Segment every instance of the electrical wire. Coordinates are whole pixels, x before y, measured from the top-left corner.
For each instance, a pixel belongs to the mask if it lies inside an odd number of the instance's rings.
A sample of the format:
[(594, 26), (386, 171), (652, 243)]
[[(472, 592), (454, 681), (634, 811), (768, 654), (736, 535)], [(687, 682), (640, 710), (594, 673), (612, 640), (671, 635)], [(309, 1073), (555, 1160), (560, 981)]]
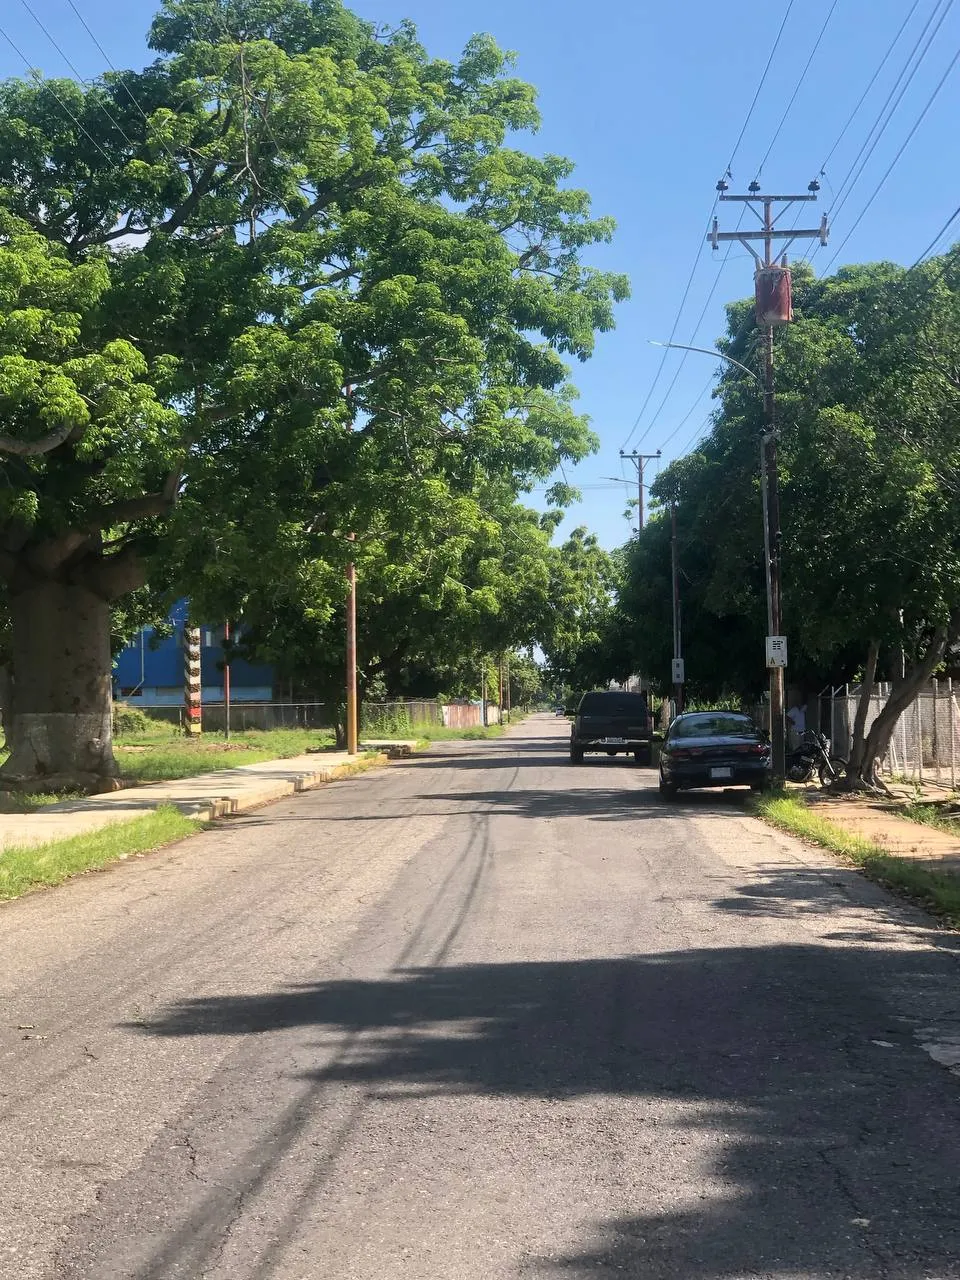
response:
[(794, 104), (838, 4), (840, 0), (832, 0), (832, 3), (822, 24), (818, 35), (795, 86), (757, 171), (758, 178), (778, 139), (784, 124)]
[[(852, 163), (837, 190), (835, 199), (828, 212), (831, 219), (835, 219), (847, 201), (877, 146), (882, 138), (951, 8), (955, 0), (937, 0), (915, 42)], [(811, 263), (823, 246), (816, 242), (807, 256), (807, 261)], [(922, 49), (919, 49), (934, 21), (935, 25)]]
[[(66, 0), (69, 6), (110, 69), (115, 74), (118, 82), (133, 105), (146, 123), (150, 124), (150, 118), (105, 49), (73, 0)], [(159, 139), (161, 145), (166, 152), (169, 158), (178, 163), (176, 156), (163, 139)], [(20, 1), (25, 4), (25, 0)]]
[(863, 219), (923, 121), (960, 58), (960, 49), (958, 49), (926, 102), (921, 112), (858, 216), (828, 263), (825, 270), (828, 274), (845, 246)]
[[(80, 131), (104, 157), (112, 167), (116, 168), (116, 160), (108, 154), (54, 89), (50, 80), (42, 80), (42, 87), (46, 89)], [(39, 78), (34, 68), (23, 52), (1, 25), (0, 34), (23, 62), (36, 84)]]
[[(943, 6), (937, 19), (937, 8), (932, 11), (896, 81), (876, 118), (872, 127), (839, 188), (837, 202), (829, 211), (834, 219), (843, 207), (889, 125), (905, 94), (926, 56), (955, 0), (937, 0)], [(927, 31), (936, 17), (936, 23), (920, 53), (909, 72), (910, 64)], [(895, 99), (889, 111), (886, 110), (895, 94)], [(879, 124), (879, 132), (872, 136)]]
[[(775, 37), (758, 84), (726, 166), (725, 173), (730, 174), (740, 146), (757, 104), (796, 0), (789, 0), (788, 4)], [(676, 334), (685, 304), (689, 294), (718, 202), (719, 192), (714, 198), (708, 218), (705, 233), (700, 239), (694, 261), (673, 324), (668, 341), (672, 342)], [(633, 439), (662, 374), (669, 348), (665, 348), (655, 372), (653, 380), (632, 427), (620, 449), (625, 450)], [(638, 443), (638, 447), (648, 433), (646, 431)]]
[[(79, 82), (83, 82), (85, 78), (38, 15), (28, 0), (20, 0), (21, 5), (30, 16), (46, 37), (55, 50), (61, 57)], [(97, 102), (98, 107), (109, 122), (129, 145), (135, 148), (140, 144), (135, 143), (124, 130), (119, 122), (107, 109), (102, 102)]]
[(960, 219), (960, 207), (958, 207), (950, 216), (928, 245), (911, 265), (909, 270), (913, 270), (932, 254), (932, 252), (954, 222)]
[(889, 45), (857, 102), (824, 158), (819, 167), (819, 175), (823, 177), (826, 168), (873, 87), (892, 55), (903, 33), (920, 4), (920, 0), (914, 0), (913, 4)]

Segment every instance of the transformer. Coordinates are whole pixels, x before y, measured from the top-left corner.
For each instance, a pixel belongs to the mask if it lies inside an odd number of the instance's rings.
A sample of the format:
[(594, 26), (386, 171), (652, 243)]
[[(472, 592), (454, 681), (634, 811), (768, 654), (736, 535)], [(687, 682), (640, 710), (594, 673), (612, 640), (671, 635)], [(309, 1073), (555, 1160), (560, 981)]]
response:
[(762, 327), (783, 325), (788, 323), (793, 319), (792, 304), (792, 290), (790, 269), (785, 266), (759, 267), (755, 274), (755, 291), (757, 324)]

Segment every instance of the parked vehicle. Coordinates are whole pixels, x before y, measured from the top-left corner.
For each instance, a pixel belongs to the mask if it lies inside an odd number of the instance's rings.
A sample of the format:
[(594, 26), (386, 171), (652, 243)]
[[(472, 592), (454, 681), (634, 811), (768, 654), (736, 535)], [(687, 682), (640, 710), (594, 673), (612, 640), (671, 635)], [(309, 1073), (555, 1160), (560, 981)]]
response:
[(769, 787), (771, 775), (771, 748), (766, 734), (758, 728), (748, 715), (731, 711), (686, 712), (677, 716), (670, 725), (661, 747), (659, 789), (664, 798), (674, 798), (679, 789), (749, 785), (754, 791)]
[(821, 786), (826, 786), (843, 776), (847, 767), (847, 761), (841, 757), (831, 754), (829, 740), (822, 734), (813, 730), (807, 730), (802, 735), (798, 746), (787, 755), (785, 773), (787, 780), (798, 783), (808, 782), (817, 773)]
[(574, 763), (582, 763), (585, 752), (603, 752), (611, 756), (621, 753), (632, 754), (638, 764), (650, 764), (652, 759), (652, 726), (646, 692), (597, 691), (584, 694), (579, 703), (571, 729), (570, 760)]

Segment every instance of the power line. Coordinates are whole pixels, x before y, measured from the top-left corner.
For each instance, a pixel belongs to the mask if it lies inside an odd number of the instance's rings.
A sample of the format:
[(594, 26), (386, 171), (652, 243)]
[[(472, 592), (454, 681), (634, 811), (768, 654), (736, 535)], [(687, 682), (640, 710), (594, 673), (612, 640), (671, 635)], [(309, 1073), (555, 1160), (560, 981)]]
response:
[(925, 260), (931, 254), (935, 247), (954, 222), (960, 219), (960, 206), (950, 215), (950, 216), (928, 245), (922, 252), (908, 270), (913, 270)]
[[(920, 0), (915, 0), (874, 70), (868, 82), (818, 168), (817, 176), (825, 181), (830, 193), (830, 211), (833, 212), (840, 192), (833, 189), (826, 171), (829, 163), (880, 76), (890, 60), (897, 45), (920, 4)], [(813, 242), (800, 259), (809, 263), (821, 247), (819, 242)], [(797, 213), (794, 226), (802, 215), (802, 209)], [(871, 133), (876, 125), (876, 121), (869, 132)]]
[[(22, 6), (40, 29), (53, 47), (62, 58), (79, 82), (84, 82), (84, 77), (56, 39), (38, 15), (28, 0), (19, 0)], [(115, 127), (126, 142), (131, 146), (136, 148), (139, 144), (135, 143), (124, 130), (118, 121), (111, 114), (103, 103), (98, 101), (97, 105), (110, 124)]]
[[(837, 191), (837, 199), (829, 211), (834, 221), (848, 199), (891, 121), (930, 48), (955, 0), (937, 0), (934, 8), (929, 15), (861, 146)], [(937, 22), (915, 61), (915, 56), (933, 22)], [(815, 246), (809, 258), (811, 262), (821, 246)]]
[(826, 267), (827, 274), (874, 201), (939, 94), (943, 86), (960, 58), (960, 49), (958, 49), (928, 99), (912, 127), (863, 208)]
[[(116, 162), (85, 127), (79, 119), (52, 86), (52, 81), (44, 80), (40, 83), (51, 95), (74, 124), (104, 157), (112, 167), (116, 167)], [(3, 27), (0, 27), (0, 34), (23, 62), (35, 83), (39, 78), (34, 68), (23, 52)]]
[(778, 139), (781, 131), (802, 86), (836, 8), (839, 0), (833, 0), (820, 29), (819, 33), (790, 98), (785, 108), (769, 145), (758, 168), (756, 176), (758, 178)]
[(755, 108), (769, 71), (791, 12), (794, 6), (795, 0), (789, 0), (788, 4), (753, 98), (742, 126), (729, 161), (726, 167), (727, 173), (731, 169), (735, 157)]
[[(787, 7), (771, 48), (758, 84), (724, 171), (730, 172), (746, 130), (752, 117), (796, 0), (789, 0)], [(665, 349), (655, 372), (653, 380), (632, 427), (621, 448), (626, 450), (635, 434), (662, 374), (668, 349)], [(669, 342), (675, 337), (686, 301), (706, 242), (706, 233), (700, 237), (692, 267), (671, 330)], [(719, 200), (715, 195), (708, 218), (706, 231), (708, 232)]]
[[(838, 190), (838, 202), (830, 211), (832, 219), (835, 219), (846, 202), (869, 160), (890, 123), (948, 14), (955, 0), (937, 0), (943, 6), (935, 25), (915, 62), (910, 66), (915, 54), (937, 14), (936, 8), (932, 11), (918, 37), (896, 81), (890, 91), (873, 125)], [(895, 99), (888, 113), (887, 108), (895, 94)], [(878, 125), (881, 126), (875, 137), (871, 138)]]
[(819, 167), (819, 173), (822, 177), (825, 170), (849, 128), (890, 58), (904, 31), (919, 6), (920, 0), (915, 0), (907, 15), (874, 71), (868, 83)]

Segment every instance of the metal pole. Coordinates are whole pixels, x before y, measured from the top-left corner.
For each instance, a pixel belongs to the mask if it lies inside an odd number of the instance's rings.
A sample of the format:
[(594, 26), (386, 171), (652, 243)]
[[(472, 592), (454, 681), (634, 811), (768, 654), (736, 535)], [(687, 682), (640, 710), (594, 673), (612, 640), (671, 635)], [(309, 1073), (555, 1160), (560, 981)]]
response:
[(922, 729), (922, 716), (921, 697), (918, 695), (915, 702), (916, 713), (915, 714), (917, 739), (917, 780), (920, 785), (923, 781), (923, 752)]
[(938, 689), (939, 681), (935, 678), (932, 682), (933, 733), (933, 751), (937, 785), (941, 783), (941, 769), (938, 715), (939, 706)]
[(951, 791), (956, 790), (956, 737), (955, 728), (956, 708), (953, 691), (952, 677), (948, 677), (948, 692), (950, 735), (950, 773)]
[(481, 709), (481, 724), (485, 727), (487, 723), (487, 705), (485, 675), (485, 659), (481, 655), (480, 662)]
[[(358, 748), (357, 660), (356, 572), (355, 564), (351, 561), (347, 566), (346, 571), (348, 585), (346, 629), (346, 719), (347, 752), (352, 755), (357, 754)], [(355, 537), (351, 533), (350, 540)]]
[(231, 727), (230, 723), (231, 717), (231, 684), (229, 659), (226, 651), (230, 638), (230, 622), (224, 622), (224, 665), (223, 678), (225, 721), (225, 740), (229, 743)]

